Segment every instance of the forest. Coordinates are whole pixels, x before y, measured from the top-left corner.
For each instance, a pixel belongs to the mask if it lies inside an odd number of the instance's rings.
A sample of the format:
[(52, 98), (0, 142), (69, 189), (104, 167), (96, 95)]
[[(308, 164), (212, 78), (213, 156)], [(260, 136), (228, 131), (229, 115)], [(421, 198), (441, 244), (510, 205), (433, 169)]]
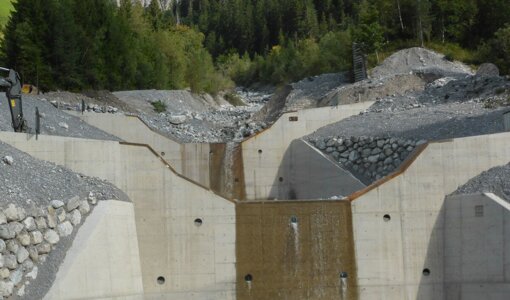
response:
[(329, 72), (350, 70), (352, 41), (361, 45), (372, 66), (397, 49), (415, 46), (422, 46), (445, 53), (447, 59), (454, 59), (473, 64), (489, 61), (497, 64), (504, 75), (510, 72), (510, 3), (506, 0), (242, 0), (182, 0), (175, 2), (153, 0), (145, 7), (137, 1), (121, 0), (119, 4), (112, 0), (16, 0), (14, 10), (3, 30), (4, 36), (0, 51), (2, 64), (19, 70), (26, 82), (37, 84), (44, 90), (65, 89), (69, 90), (100, 89), (117, 90), (154, 88), (159, 89), (176, 89), (189, 88), (193, 91), (214, 93), (238, 85), (250, 85), (256, 83), (283, 84), (309, 76)]

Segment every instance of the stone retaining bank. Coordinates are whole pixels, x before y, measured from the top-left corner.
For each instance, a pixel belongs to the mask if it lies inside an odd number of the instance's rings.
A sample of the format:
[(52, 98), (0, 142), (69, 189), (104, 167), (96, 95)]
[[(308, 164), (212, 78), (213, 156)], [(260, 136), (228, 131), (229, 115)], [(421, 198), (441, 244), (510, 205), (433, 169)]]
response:
[(363, 182), (368, 184), (376, 180), (378, 180), (394, 171), (415, 149), (419, 145), (426, 143), (425, 139), (418, 141), (409, 139), (395, 138), (367, 137), (342, 137), (336, 136), (312, 139), (308, 141), (317, 148), (328, 155), (343, 167), (351, 172)]
[(49, 255), (55, 248), (61, 238), (71, 235), (75, 227), (81, 224), (85, 216), (91, 212), (91, 204), (95, 205), (97, 201), (93, 194), (89, 194), (88, 200), (82, 200), (76, 196), (67, 201), (53, 200), (47, 208), (35, 208), (25, 209), (10, 203), (5, 209), (0, 209), (0, 299), (16, 296), (23, 297), (25, 293), (25, 289), (38, 275), (38, 267), (45, 263)]

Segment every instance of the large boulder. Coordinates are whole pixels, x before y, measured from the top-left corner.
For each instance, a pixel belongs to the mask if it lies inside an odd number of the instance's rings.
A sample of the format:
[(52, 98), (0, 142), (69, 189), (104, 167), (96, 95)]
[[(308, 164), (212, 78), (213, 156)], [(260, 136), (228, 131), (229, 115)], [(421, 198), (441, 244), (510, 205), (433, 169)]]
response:
[(484, 76), (491, 77), (498, 76), (500, 75), (499, 70), (499, 68), (495, 65), (491, 63), (485, 63), (481, 64), (476, 73), (477, 76)]

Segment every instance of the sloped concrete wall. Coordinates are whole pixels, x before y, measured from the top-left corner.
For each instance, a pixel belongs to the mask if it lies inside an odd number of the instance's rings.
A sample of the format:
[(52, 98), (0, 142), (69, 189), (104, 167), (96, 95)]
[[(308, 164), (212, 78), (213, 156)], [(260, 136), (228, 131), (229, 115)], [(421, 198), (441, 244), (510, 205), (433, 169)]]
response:
[(506, 207), (484, 195), (454, 195), (446, 198), (444, 212), (444, 265), (445, 299), (508, 299), (510, 294), (510, 204), (504, 200), (500, 199)]
[(128, 299), (143, 299), (142, 275), (136, 230), (134, 208), (132, 203), (111, 200), (99, 202), (91, 214), (80, 228), (74, 241), (58, 271), (53, 285), (45, 297), (49, 300), (68, 299), (87, 299), (110, 298), (122, 296)]
[(278, 179), (284, 174), (280, 174), (281, 164), (291, 142), (296, 139), (311, 133), (319, 128), (357, 114), (371, 106), (374, 102), (363, 102), (361, 103), (331, 107), (327, 107), (297, 111), (297, 112), (284, 114), (275, 122), (271, 128), (243, 142), (242, 141), (245, 188), (247, 200), (267, 199), (271, 197), (271, 190), (278, 190), (279, 186)]
[(279, 172), (280, 176), (273, 186), (278, 187), (272, 189), (268, 198), (287, 199), (330, 199), (331, 197), (346, 196), (351, 194), (366, 187), (362, 182), (353, 176), (350, 172), (345, 170), (323, 153), (312, 146), (302, 139), (296, 139), (291, 144), (285, 154), (281, 164)]
[(150, 146), (159, 154), (179, 173), (199, 183), (204, 186), (209, 187), (209, 155), (210, 149), (209, 144), (181, 144), (155, 132), (148, 127), (137, 117), (118, 114), (111, 114), (85, 113), (68, 112), (80, 118), (89, 124), (118, 137), (127, 142), (151, 145)]
[[(430, 144), (402, 174), (374, 188), (370, 188), (353, 200), (353, 228), (356, 253), (360, 299), (445, 299), (443, 268), (445, 267), (443, 249), (444, 220), (441, 216), (445, 196), (451, 193), (471, 178), (492, 167), (505, 164), (510, 160), (510, 133), (497, 134), (457, 139)], [(430, 276), (424, 276), (423, 272), (425, 268), (430, 270)]]
[[(37, 158), (51, 161), (66, 166), (74, 171), (108, 180), (127, 193), (135, 205), (135, 213), (144, 291), (147, 294), (179, 299), (234, 299), (235, 293), (235, 204), (195, 184), (171, 171), (161, 158), (153, 153), (149, 148), (137, 145), (122, 144), (117, 142), (87, 140), (50, 136), (40, 136), (38, 141), (26, 134), (0, 133), (0, 139)], [(165, 277), (165, 284), (159, 284), (157, 277)], [(194, 225), (197, 218), (202, 220), (201, 226)]]

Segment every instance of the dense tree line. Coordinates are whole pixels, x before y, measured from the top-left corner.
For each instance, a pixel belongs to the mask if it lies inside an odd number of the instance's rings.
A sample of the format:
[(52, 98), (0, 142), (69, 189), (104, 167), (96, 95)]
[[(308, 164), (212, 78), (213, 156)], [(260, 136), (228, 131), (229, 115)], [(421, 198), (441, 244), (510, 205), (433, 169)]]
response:
[[(474, 47), (483, 40), (489, 38), (500, 28), (510, 21), (510, 3), (506, 0), (354, 0), (181, 0), (174, 10), (183, 23), (197, 26), (201, 32), (205, 33), (208, 48), (215, 56), (235, 48), (241, 54), (247, 51), (251, 54), (267, 52), (280, 41), (280, 37), (299, 38), (319, 37), (330, 31), (340, 30), (348, 28), (357, 29), (359, 36), (368, 35), (365, 39), (373, 38), (378, 41), (365, 41), (377, 44), (397, 40), (434, 40), (455, 42), (467, 47)], [(375, 45), (367, 45), (371, 50)]]
[(510, 37), (510, 2), (506, 0), (182, 0), (178, 1), (154, 0), (144, 8), (139, 1), (122, 0), (119, 7), (114, 0), (17, 0), (15, 9), (4, 31), (5, 37), (1, 48), (3, 63), (19, 70), (28, 82), (39, 82), (44, 89), (64, 88), (69, 89), (98, 88), (116, 89), (147, 88), (177, 88), (190, 87), (194, 90), (214, 92), (229, 85), (228, 77), (243, 85), (258, 81), (282, 83), (325, 72), (331, 72), (349, 69), (351, 43), (356, 40), (367, 53), (379, 60), (379, 54), (403, 47), (426, 45), (447, 52), (448, 56), (475, 62), (486, 60), (498, 62), (504, 72), (510, 71), (508, 43)]
[(174, 89), (190, 87), (193, 91), (203, 91), (214, 92), (229, 85), (229, 81), (221, 77), (220, 73), (215, 70), (211, 56), (203, 46), (204, 35), (186, 26), (175, 26), (170, 14), (164, 14), (156, 2), (146, 8), (129, 0), (120, 0), (120, 8), (114, 1), (102, 0), (17, 0), (14, 4), (14, 10), (4, 30), (5, 35), (2, 45), (2, 58), (4, 65), (14, 68), (23, 75), (25, 82), (34, 83), (38, 82), (43, 89), (64, 89), (77, 90), (89, 88), (114, 90), (154, 88), (165, 89)]

